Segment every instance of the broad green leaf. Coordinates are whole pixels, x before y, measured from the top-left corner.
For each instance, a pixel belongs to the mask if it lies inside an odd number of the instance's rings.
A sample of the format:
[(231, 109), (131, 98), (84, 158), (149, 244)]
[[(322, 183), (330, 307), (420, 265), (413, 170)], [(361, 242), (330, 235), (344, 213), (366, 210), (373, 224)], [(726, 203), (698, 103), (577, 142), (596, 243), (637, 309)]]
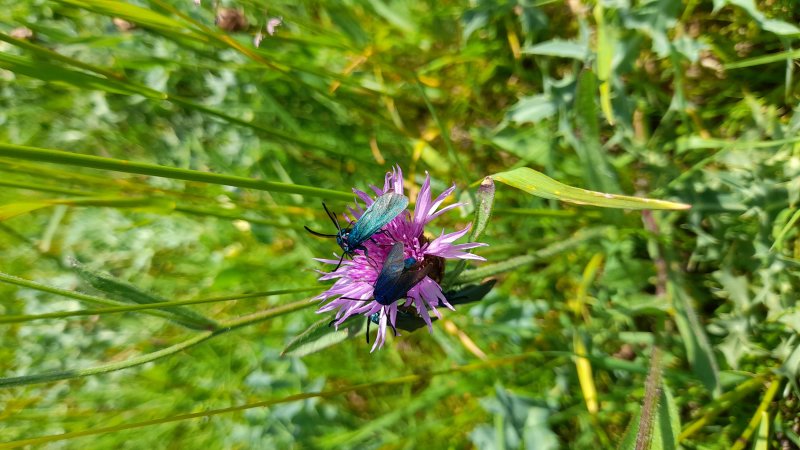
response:
[(384, 18), (388, 22), (404, 32), (408, 33), (412, 33), (416, 32), (417, 26), (416, 22), (410, 17), (408, 9), (403, 7), (406, 4), (402, 2), (388, 2), (388, 4), (381, 0), (368, 0), (369, 3), (373, 8), (377, 14)]
[(328, 325), (330, 324), (330, 318), (324, 318), (313, 324), (302, 333), (291, 340), (284, 349), (281, 354), (283, 356), (293, 356), (300, 357), (312, 354), (356, 336), (360, 335), (361, 331), (364, 327), (364, 321), (357, 317), (347, 321), (338, 329)]
[(678, 210), (689, 209), (691, 205), (661, 200), (620, 195), (591, 191), (566, 185), (532, 169), (523, 167), (509, 171), (495, 174), (490, 176), (495, 180), (524, 191), (530, 194), (549, 199), (554, 199), (570, 203), (608, 208), (615, 208), (639, 210), (649, 209), (670, 210)]
[(557, 106), (551, 97), (546, 94), (539, 94), (520, 98), (518, 102), (509, 108), (506, 113), (506, 118), (512, 122), (519, 123), (535, 123), (555, 115), (557, 111)]
[(581, 60), (585, 60), (589, 54), (589, 49), (586, 45), (576, 41), (570, 41), (559, 39), (542, 42), (534, 45), (523, 47), (521, 53), (528, 54), (568, 58)]

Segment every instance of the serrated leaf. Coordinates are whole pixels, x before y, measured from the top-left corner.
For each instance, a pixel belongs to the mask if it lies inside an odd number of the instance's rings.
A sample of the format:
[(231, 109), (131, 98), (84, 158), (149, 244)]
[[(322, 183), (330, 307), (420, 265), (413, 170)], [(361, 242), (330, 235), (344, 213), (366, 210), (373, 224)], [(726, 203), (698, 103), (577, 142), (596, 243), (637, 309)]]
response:
[(358, 316), (354, 319), (348, 320), (341, 326), (337, 329), (330, 325), (330, 318), (324, 318), (316, 322), (303, 332), (291, 340), (283, 350), (280, 356), (291, 356), (300, 357), (315, 353), (361, 334), (364, 324), (364, 320), (359, 320)]
[(676, 210), (689, 209), (691, 205), (661, 200), (620, 195), (599, 192), (573, 187), (559, 182), (539, 172), (529, 168), (525, 167), (495, 174), (490, 176), (495, 180), (537, 196), (549, 199), (554, 199), (576, 204), (602, 207), (640, 210), (645, 209), (659, 209)]

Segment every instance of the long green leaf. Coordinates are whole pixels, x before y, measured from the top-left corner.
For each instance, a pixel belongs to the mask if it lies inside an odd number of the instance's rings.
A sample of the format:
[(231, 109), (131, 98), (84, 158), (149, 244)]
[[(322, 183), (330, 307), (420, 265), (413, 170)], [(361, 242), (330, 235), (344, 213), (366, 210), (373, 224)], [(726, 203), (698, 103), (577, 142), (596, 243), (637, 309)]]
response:
[(673, 397), (668, 387), (663, 383), (660, 350), (654, 346), (651, 358), (651, 364), (645, 384), (645, 392), (643, 402), (631, 420), (630, 424), (619, 446), (619, 450), (673, 450), (677, 449), (678, 436), (681, 429), (678, 410)]
[(224, 302), (286, 294), (289, 293), (298, 293), (319, 290), (318, 286), (311, 288), (307, 288), (287, 289), (229, 296), (175, 301), (169, 301), (95, 309), (89, 309), (73, 311), (65, 311), (31, 315), (6, 315), (0, 316), (0, 323), (13, 323), (26, 322), (34, 320), (62, 318), (71, 317), (141, 311), (146, 312), (153, 309), (166, 308), (177, 306)]
[(133, 95), (137, 94), (152, 97), (153, 91), (149, 89), (135, 86), (117, 80), (105, 78), (79, 71), (65, 68), (48, 62), (0, 52), (0, 68), (19, 74), (44, 81), (68, 84), (81, 89), (106, 91), (112, 93), (127, 95)]
[(597, 77), (600, 84), (599, 88), (601, 109), (609, 124), (614, 124), (614, 118), (611, 100), (611, 81), (613, 62), (613, 53), (615, 46), (615, 30), (605, 20), (603, 6), (603, 2), (598, 2), (594, 9), (594, 15), (597, 25), (597, 53), (596, 65)]
[(307, 196), (345, 200), (352, 200), (353, 194), (315, 187), (247, 178), (157, 165), (74, 153), (64, 151), (0, 143), (0, 156), (18, 159), (108, 170), (120, 172), (153, 176), (190, 181), (194, 181), (276, 192), (293, 193)]
[[(130, 284), (103, 273), (92, 271), (73, 259), (72, 266), (80, 276), (94, 288), (107, 294), (118, 301), (145, 304), (168, 303), (166, 300), (144, 291)], [(217, 322), (193, 310), (180, 306), (171, 305), (158, 308), (164, 311), (175, 315), (174, 321), (190, 328), (205, 330), (212, 330), (218, 327)]]
[(530, 168), (522, 167), (510, 171), (498, 173), (490, 176), (496, 180), (534, 195), (549, 199), (554, 199), (581, 205), (587, 205), (608, 208), (617, 208), (638, 210), (653, 209), (681, 210), (690, 208), (692, 205), (661, 200), (612, 194), (587, 190), (566, 185)]
[[(4, 378), (0, 378), (0, 388), (34, 384), (83, 377), (131, 368), (183, 351), (206, 340), (232, 331), (240, 328), (256, 324), (266, 320), (284, 315), (312, 306), (314, 304), (306, 300), (302, 300), (262, 311), (232, 320), (222, 322), (220, 327), (212, 331), (203, 331), (184, 341), (154, 352), (124, 360), (88, 368), (47, 372), (36, 374)], [(0, 444), (1, 449), (4, 444)]]
[[(155, 425), (213, 416), (269, 406), (312, 398), (328, 398), (351, 392), (364, 390), (382, 386), (392, 386), (413, 383), (423, 379), (427, 381), (433, 376), (437, 376), (458, 373), (464, 373), (512, 364), (541, 355), (540, 351), (521, 354), (484, 361), (477, 363), (461, 365), (431, 372), (413, 373), (390, 379), (359, 384), (318, 392), (301, 393), (278, 399), (273, 399), (244, 404), (223, 408), (184, 414), (138, 422), (127, 422), (121, 425), (96, 428), (54, 435), (50, 435), (4, 443), (0, 443), (0, 449), (7, 449), (72, 439), (79, 437), (105, 434), (125, 430), (143, 428)], [(197, 336), (195, 340), (204, 341)], [(195, 341), (192, 345), (199, 343)]]
[(302, 333), (291, 340), (286, 346), (281, 353), (282, 356), (291, 356), (300, 357), (315, 353), (334, 345), (359, 335), (364, 327), (364, 321), (357, 318), (348, 321), (343, 324), (342, 328), (338, 329), (330, 326), (330, 318), (323, 318), (312, 325)]
[(114, 17), (118, 17), (141, 26), (154, 29), (172, 35), (176, 35), (184, 34), (198, 40), (204, 41), (208, 41), (207, 37), (195, 32), (184, 23), (160, 14), (154, 11), (121, 1), (113, 0), (56, 0), (61, 3), (89, 10), (97, 13)]
[[(85, 303), (102, 305), (116, 307), (123, 305), (124, 303), (118, 301), (90, 295), (46, 285), (0, 272), (0, 282), (6, 283), (22, 287), (78, 300)], [(148, 314), (164, 318), (169, 318), (172, 316), (162, 311), (144, 311)]]
[(7, 220), (33, 211), (51, 206), (51, 203), (44, 201), (33, 201), (31, 202), (20, 202), (0, 205), (0, 221)]
[(43, 208), (55, 205), (82, 206), (96, 206), (120, 208), (127, 208), (142, 209), (150, 211), (170, 211), (174, 209), (174, 202), (164, 198), (154, 197), (147, 198), (143, 197), (126, 198), (110, 197), (85, 197), (87, 198), (69, 199), (55, 199), (39, 200), (31, 202), (23, 202), (0, 205), (0, 221), (6, 220), (17, 216)]
[(694, 372), (707, 389), (716, 397), (721, 393), (718, 366), (706, 332), (699, 320), (695, 309), (688, 294), (679, 286), (672, 275), (667, 284), (668, 291), (672, 299), (672, 305), (675, 310), (675, 321), (685, 347), (688, 358)]
[(575, 147), (582, 164), (587, 182), (592, 189), (599, 189), (607, 192), (620, 190), (616, 175), (613, 171), (601, 142), (597, 107), (596, 102), (597, 84), (596, 75), (589, 69), (581, 71), (578, 83), (574, 106), (575, 110)]
[(571, 237), (541, 249), (531, 254), (513, 257), (498, 263), (486, 265), (479, 268), (465, 271), (454, 281), (454, 285), (461, 285), (480, 281), (487, 277), (517, 269), (551, 257), (558, 254), (574, 248), (588, 241), (607, 235), (609, 228), (605, 227), (598, 227), (582, 230)]
[[(342, 156), (346, 156), (362, 162), (371, 162), (364, 157), (351, 151), (328, 147), (292, 134), (254, 122), (235, 117), (192, 100), (152, 89), (146, 86), (132, 82), (105, 69), (84, 63), (58, 54), (31, 43), (27, 43), (5, 36), (3, 40), (38, 54), (42, 58), (34, 59), (0, 52), (0, 67), (33, 78), (48, 82), (68, 84), (81, 89), (96, 90), (125, 95), (141, 95), (149, 99), (160, 101), (166, 100), (178, 105), (213, 116), (224, 121), (249, 128), (261, 135), (296, 145)], [(44, 61), (47, 60), (58, 60), (82, 69), (94, 72), (100, 76), (67, 68)]]

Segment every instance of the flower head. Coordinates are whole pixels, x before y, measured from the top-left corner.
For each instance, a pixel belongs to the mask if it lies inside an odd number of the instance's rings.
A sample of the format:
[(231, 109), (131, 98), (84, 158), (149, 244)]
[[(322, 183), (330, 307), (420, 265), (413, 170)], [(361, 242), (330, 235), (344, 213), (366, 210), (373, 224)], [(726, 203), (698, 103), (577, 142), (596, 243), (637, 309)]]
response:
[[(316, 312), (320, 313), (337, 310), (334, 323), (337, 327), (354, 314), (370, 317), (378, 313), (378, 332), (372, 351), (384, 345), (387, 325), (394, 329), (399, 309), (414, 312), (425, 321), (432, 332), (432, 325), (429, 310), (438, 317), (442, 317), (437, 307), (443, 306), (453, 309), (445, 297), (439, 284), (444, 271), (444, 259), (486, 260), (466, 250), (487, 245), (480, 243), (453, 244), (470, 230), (470, 226), (452, 233), (441, 232), (436, 238), (428, 239), (424, 234), (425, 226), (444, 213), (462, 204), (456, 203), (440, 208), (444, 201), (455, 190), (455, 184), (431, 200), (430, 176), (426, 173), (426, 178), (419, 192), (413, 214), (406, 210), (396, 217), (364, 244), (366, 251), (358, 250), (351, 261), (346, 261), (337, 269), (331, 272), (322, 272), (321, 280), (336, 280), (332, 286), (314, 299), (321, 300), (332, 299)], [(384, 262), (392, 247), (397, 242), (404, 243), (404, 258), (414, 258), (418, 267), (433, 265), (428, 271), (428, 275), (409, 290), (405, 297), (387, 306), (382, 305), (372, 299), (375, 284)], [(403, 195), (403, 184), (402, 171), (398, 167), (386, 174), (383, 189), (371, 185), (376, 197), (391, 192)], [(344, 218), (350, 222), (355, 222), (364, 213), (364, 209), (357, 205)], [(373, 197), (355, 188), (353, 193), (369, 207), (374, 201)], [(340, 263), (338, 259), (317, 259), (321, 262), (336, 265)]]

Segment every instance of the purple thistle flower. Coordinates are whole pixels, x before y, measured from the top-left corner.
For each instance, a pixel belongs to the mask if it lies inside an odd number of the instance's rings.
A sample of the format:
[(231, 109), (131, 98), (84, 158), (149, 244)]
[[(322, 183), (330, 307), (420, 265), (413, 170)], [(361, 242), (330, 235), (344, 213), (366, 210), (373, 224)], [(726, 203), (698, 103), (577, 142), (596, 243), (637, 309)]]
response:
[[(445, 259), (458, 259), (485, 260), (485, 258), (466, 252), (470, 249), (488, 245), (481, 243), (454, 244), (454, 242), (468, 233), (470, 226), (452, 233), (442, 233), (431, 241), (423, 235), (425, 226), (440, 215), (461, 205), (457, 203), (438, 209), (455, 188), (455, 184), (431, 201), (430, 177), (426, 172), (426, 178), (418, 194), (413, 216), (407, 210), (400, 214), (363, 245), (367, 250), (368, 258), (361, 249), (351, 261), (346, 261), (334, 272), (321, 272), (320, 280), (336, 280), (333, 286), (313, 299), (322, 300), (332, 299), (316, 312), (321, 313), (337, 310), (334, 323), (337, 327), (353, 315), (371, 316), (379, 313), (378, 333), (371, 351), (384, 345), (387, 325), (394, 329), (399, 309), (412, 310), (425, 321), (432, 333), (432, 323), (428, 310), (442, 318), (436, 307), (443, 305), (452, 310), (438, 283), (444, 272)], [(385, 307), (373, 299), (374, 286), (388, 253), (395, 242), (402, 242), (404, 246), (404, 258), (412, 257), (422, 265), (434, 265), (426, 277), (408, 291), (406, 298)], [(376, 197), (390, 191), (403, 195), (403, 181), (401, 168), (397, 167), (386, 175), (383, 190), (371, 185)], [(345, 220), (355, 222), (365, 210), (358, 206), (349, 209), (350, 217), (345, 213)], [(354, 193), (369, 207), (375, 201), (367, 193), (354, 189)], [(324, 263), (335, 265), (339, 263), (338, 259), (316, 259)]]

